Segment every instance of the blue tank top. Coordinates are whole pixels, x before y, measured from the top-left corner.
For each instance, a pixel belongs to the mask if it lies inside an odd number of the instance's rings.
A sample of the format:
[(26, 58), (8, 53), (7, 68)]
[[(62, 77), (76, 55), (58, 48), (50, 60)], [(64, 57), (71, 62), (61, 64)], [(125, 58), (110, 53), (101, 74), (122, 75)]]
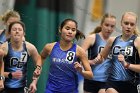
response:
[(109, 80), (114, 81), (134, 81), (139, 80), (139, 74), (131, 70), (127, 69), (124, 68), (122, 64), (118, 61), (118, 56), (119, 54), (123, 54), (125, 58), (126, 61), (132, 64), (138, 64), (140, 63), (139, 59), (140, 61), (139, 57), (138, 52), (135, 46), (134, 45), (134, 40), (138, 37), (134, 35), (126, 41), (122, 41), (121, 38), (121, 36), (116, 37), (116, 38), (113, 43), (112, 46), (112, 69), (111, 73), (109, 77)]
[(50, 68), (49, 73), (48, 80), (46, 88), (46, 92), (44, 93), (78, 93), (78, 81), (77, 72), (75, 68), (74, 67), (74, 62), (78, 61), (77, 60), (76, 53), (76, 44), (73, 44), (73, 45), (69, 50), (65, 51), (61, 50), (60, 45), (60, 44), (58, 41), (54, 46), (51, 52), (50, 57)]
[[(102, 82), (106, 82), (108, 78), (109, 74), (109, 68), (111, 64), (110, 59), (110, 57), (108, 57), (103, 63), (94, 65), (91, 65), (92, 70), (94, 74), (93, 80)], [(96, 37), (94, 45), (89, 48), (88, 51), (88, 58), (91, 60), (95, 58), (105, 46), (107, 42), (101, 38), (99, 34), (96, 34)]]
[(5, 29), (0, 35), (0, 44), (3, 44), (6, 40)]
[(4, 67), (4, 71), (7, 72), (14, 72), (18, 70), (22, 71), (23, 73), (23, 77), (20, 79), (12, 79), (6, 78), (5, 81), (5, 86), (8, 88), (18, 88), (26, 86), (27, 80), (26, 82), (27, 78), (27, 74), (26, 76), (27, 72), (27, 62), (29, 58), (28, 52), (27, 51), (25, 42), (23, 42), (23, 50), (21, 51), (15, 51), (13, 50), (10, 42), (8, 42), (8, 53), (4, 58), (4, 65), (5, 63)]

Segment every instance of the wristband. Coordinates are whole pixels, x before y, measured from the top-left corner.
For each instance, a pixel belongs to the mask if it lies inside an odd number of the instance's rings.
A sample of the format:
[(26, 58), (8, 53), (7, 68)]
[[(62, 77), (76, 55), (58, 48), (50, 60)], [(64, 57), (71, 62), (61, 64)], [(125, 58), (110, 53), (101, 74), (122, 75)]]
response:
[(5, 77), (4, 76), (0, 76), (0, 80), (5, 80)]
[(12, 76), (13, 78), (11, 71), (8, 75), (8, 78), (11, 79), (12, 79)]
[(128, 69), (130, 65), (131, 64), (127, 62), (127, 66), (126, 64), (125, 69)]
[(36, 65), (35, 69), (41, 70), (43, 68), (41, 66), (37, 65)]

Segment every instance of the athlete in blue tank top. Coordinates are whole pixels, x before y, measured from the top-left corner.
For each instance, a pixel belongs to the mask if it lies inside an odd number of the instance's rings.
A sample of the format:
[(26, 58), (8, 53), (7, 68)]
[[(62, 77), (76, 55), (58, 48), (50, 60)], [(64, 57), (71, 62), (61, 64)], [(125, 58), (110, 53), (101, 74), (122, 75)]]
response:
[[(108, 78), (109, 70), (108, 68), (110, 67), (110, 58), (109, 57), (101, 64), (99, 64), (91, 65), (92, 70), (94, 74), (94, 76), (93, 80), (97, 81), (106, 82)], [(99, 34), (96, 34), (96, 37), (94, 45), (89, 48), (88, 51), (88, 56), (90, 60), (94, 59), (97, 55), (99, 52), (100, 54), (100, 52), (104, 47), (106, 45), (106, 41), (104, 39), (103, 41)]]
[[(44, 59), (44, 53), (48, 55), (50, 55), (50, 66), (49, 75), (45, 91), (45, 93), (78, 93), (78, 82), (77, 71), (83, 75), (86, 78), (90, 79), (92, 76), (92, 74), (90, 66), (86, 60), (87, 60), (86, 55), (84, 51), (82, 52), (80, 47), (75, 44), (72, 44), (72, 45), (69, 49), (65, 50), (62, 49), (61, 46), (60, 42), (55, 42), (57, 43), (51, 43), (46, 45), (41, 54), (42, 58), (43, 61)], [(76, 62), (77, 60), (78, 57), (81, 61), (84, 69), (82, 71), (82, 67), (80, 63)], [(85, 65), (88, 66), (89, 70), (85, 67)], [(84, 60), (80, 58), (82, 58), (83, 56)]]
[(140, 79), (139, 75), (140, 69), (140, 48), (139, 43), (140, 45), (140, 39), (138, 36), (139, 34), (136, 28), (137, 18), (136, 14), (132, 12), (125, 12), (122, 17), (121, 21), (122, 31), (122, 35), (121, 35), (117, 37), (116, 38), (112, 37), (109, 39), (107, 44), (100, 54), (96, 57), (96, 62), (99, 63), (104, 60), (107, 56), (111, 49), (112, 55), (112, 60), (111, 73), (109, 77), (109, 84), (111, 87), (107, 89), (107, 92), (112, 93), (138, 93), (137, 89), (137, 85), (139, 84)]
[[(0, 61), (4, 64), (1, 69), (0, 67), (2, 74), (0, 74), (5, 76), (4, 89), (1, 93), (25, 93), (24, 90), (24, 88), (27, 84), (27, 63), (30, 56), (36, 64), (39, 60), (40, 62), (40, 57), (36, 48), (34, 45), (26, 41), (23, 41), (24, 33), (25, 28), (24, 23), (23, 23), (19, 21), (14, 21), (16, 22), (12, 22), (9, 26), (9, 33), (10, 37), (8, 41), (4, 42), (1, 46), (0, 51)], [(36, 85), (38, 78), (38, 77), (35, 73), (33, 76), (33, 80), (30, 85), (29, 88), (30, 92), (33, 93), (36, 91)], [(39, 66), (37, 66), (35, 70), (37, 72), (39, 72)]]
[(84, 89), (85, 93), (106, 93), (106, 92), (107, 82), (106, 84), (109, 74), (109, 69), (111, 64), (110, 59), (111, 59), (111, 55), (107, 57), (107, 58), (104, 62), (100, 64), (96, 64), (94, 61), (96, 57), (98, 54), (99, 53), (103, 50), (106, 44), (108, 39), (115, 29), (116, 23), (116, 17), (113, 15), (107, 13), (107, 14), (104, 15), (101, 21), (100, 26), (97, 26), (94, 30), (94, 31), (90, 33), (91, 34), (87, 36), (82, 45), (82, 48), (86, 51), (88, 51), (88, 59), (92, 69), (92, 71), (94, 74), (94, 76), (92, 80), (84, 79)]
[[(135, 35), (133, 35), (127, 40), (126, 41), (122, 40), (122, 35), (119, 36), (115, 38), (116, 39), (109, 39), (111, 40), (110, 45), (107, 45), (103, 51), (101, 52), (101, 56), (105, 57), (106, 53), (107, 53), (109, 48), (108, 46), (109, 46), (111, 45), (112, 40), (113, 40), (112, 46), (111, 47), (112, 55), (112, 59), (111, 72), (108, 79), (109, 80), (108, 85), (109, 83), (109, 87), (107, 91), (112, 91), (110, 92), (115, 91), (116, 91), (120, 93), (137, 93), (137, 85), (139, 84), (140, 76), (139, 78), (139, 73), (136, 73), (138, 72), (130, 69), (132, 68), (130, 68), (132, 64), (138, 65), (139, 64), (140, 64), (138, 51), (134, 43), (138, 37)], [(98, 60), (100, 59), (98, 54)], [(124, 61), (125, 59), (125, 63)], [(112, 89), (113, 87), (113, 90)]]
[[(79, 46), (74, 43), (73, 42), (74, 38), (78, 39), (80, 37), (81, 39), (84, 35), (78, 30), (77, 29), (77, 23), (75, 20), (71, 19), (65, 19), (61, 24), (59, 30), (59, 31), (61, 38), (59, 42), (55, 42), (47, 44), (46, 44), (41, 53), (41, 58), (42, 62), (40, 64), (38, 61), (37, 65), (42, 65), (47, 56), (50, 56), (50, 66), (48, 79), (45, 91), (45, 93), (78, 93), (78, 81), (77, 72), (78, 72), (87, 79), (91, 79), (93, 76), (93, 72), (92, 74), (91, 68), (89, 64), (88, 59), (84, 50)], [(77, 60), (78, 58), (81, 62), (81, 64), (77, 62)]]
[(112, 65), (113, 63), (112, 67), (111, 76), (110, 74), (109, 80), (114, 81), (130, 81), (135, 83), (136, 82), (139, 80), (139, 74), (131, 70), (127, 69), (125, 69), (121, 63), (120, 63), (118, 59), (118, 55), (120, 54), (124, 55), (126, 61), (132, 64), (139, 64), (139, 57), (138, 52), (135, 46), (134, 47), (134, 42), (137, 37), (137, 36), (134, 35), (126, 41), (121, 40), (121, 36), (116, 37), (116, 38), (113, 43), (112, 48)]
[(78, 85), (77, 72), (75, 68), (74, 67), (74, 62), (76, 62), (77, 58), (75, 54), (76, 54), (76, 46), (74, 43), (72, 46), (69, 50), (65, 51), (64, 51), (60, 48), (60, 44), (58, 41), (54, 46), (50, 55), (50, 67), (48, 80), (46, 89), (46, 93), (51, 93), (48, 91), (60, 92), (60, 93), (62, 92), (67, 93), (69, 90), (69, 93), (78, 93), (77, 87)]
[[(8, 10), (1, 16), (1, 21), (3, 21), (2, 23), (3, 23), (4, 29), (0, 30), (0, 46), (1, 46), (1, 44), (2, 44), (7, 41), (6, 41), (10, 37), (8, 36), (9, 35), (7, 29), (9, 25), (12, 22), (20, 20), (20, 16), (19, 13), (13, 10)], [(4, 88), (4, 84), (2, 84), (3, 82), (1, 82), (2, 80), (0, 80), (0, 86), (3, 86), (3, 88), (2, 87), (0, 87), (0, 90)], [(0, 65), (0, 68), (2, 68), (3, 63), (0, 62), (0, 64), (2, 64), (2, 65)], [(2, 77), (0, 72), (0, 77)]]
[(8, 52), (6, 56), (4, 58), (4, 71), (7, 72), (12, 72), (10, 73), (15, 72), (18, 70), (18, 71), (22, 71), (23, 75), (23, 77), (19, 79), (14, 79), (6, 78), (5, 81), (5, 87), (10, 88), (18, 88), (25, 87), (27, 83), (27, 62), (29, 58), (29, 57), (26, 47), (25, 42), (23, 43), (23, 47), (22, 51), (15, 51), (13, 50), (10, 42), (8, 42)]

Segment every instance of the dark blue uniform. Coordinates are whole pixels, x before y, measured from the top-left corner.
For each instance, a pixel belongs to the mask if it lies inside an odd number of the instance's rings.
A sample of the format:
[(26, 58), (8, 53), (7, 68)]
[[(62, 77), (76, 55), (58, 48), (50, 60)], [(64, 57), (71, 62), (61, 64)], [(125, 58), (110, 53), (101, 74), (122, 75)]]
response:
[(78, 61), (77, 60), (76, 53), (76, 44), (72, 44), (74, 45), (69, 49), (70, 50), (64, 51), (60, 48), (60, 44), (58, 41), (54, 46), (51, 52), (50, 57), (50, 68), (49, 73), (48, 80), (45, 93), (78, 93), (78, 81), (77, 72), (75, 68), (74, 67), (74, 62)]

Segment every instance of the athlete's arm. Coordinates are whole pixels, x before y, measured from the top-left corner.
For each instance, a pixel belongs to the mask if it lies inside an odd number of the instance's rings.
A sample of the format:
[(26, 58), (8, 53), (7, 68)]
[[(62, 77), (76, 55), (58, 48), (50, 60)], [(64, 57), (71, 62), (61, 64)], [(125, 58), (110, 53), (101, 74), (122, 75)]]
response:
[(52, 49), (56, 42), (54, 43), (50, 43), (45, 45), (45, 46), (41, 52), (41, 54), (40, 52), (42, 64), (44, 63), (44, 62), (47, 57), (48, 56), (49, 56), (52, 50)]
[(32, 44), (28, 42), (26, 42), (27, 49), (29, 54), (32, 58), (36, 65), (36, 67), (33, 73), (33, 75), (32, 79), (33, 79), (29, 87), (31, 93), (35, 93), (36, 89), (37, 91), (36, 85), (38, 81), (40, 74), (41, 74), (42, 66), (40, 59), (40, 56), (35, 46)]
[[(140, 73), (140, 64), (132, 64), (126, 63), (127, 68), (133, 71)], [(138, 51), (139, 57), (140, 59), (140, 44), (139, 46), (140, 42), (140, 37), (137, 37), (135, 41), (134, 40), (134, 44)], [(124, 62), (126, 62), (125, 60)]]
[(4, 74), (4, 62), (3, 61), (4, 51), (1, 47), (0, 49), (0, 76), (3, 76)]
[(41, 61), (40, 56), (35, 46), (32, 44), (28, 42), (26, 42), (26, 46), (27, 46), (28, 53), (32, 58), (35, 63), (36, 67), (35, 65), (34, 77), (38, 78), (41, 73), (42, 68), (42, 64)]
[(88, 50), (90, 46), (94, 45), (95, 41), (95, 34), (94, 34), (87, 36), (85, 40), (83, 42), (81, 46), (86, 52)]
[(106, 45), (105, 48), (104, 47), (101, 51), (94, 60), (93, 60), (96, 65), (97, 62), (97, 64), (101, 63), (106, 59), (109, 54), (111, 50), (111, 47), (115, 39), (115, 37), (110, 37), (108, 40)]
[(105, 60), (109, 54), (111, 50), (111, 47), (115, 39), (115, 37), (110, 37), (107, 42), (106, 46), (105, 47), (100, 53), (101, 57), (102, 56)]
[(4, 78), (5, 80), (4, 73), (4, 64), (3, 59), (4, 53), (3, 49), (0, 48), (0, 91), (4, 89)]
[(3, 54), (1, 62), (2, 60), (3, 64), (3, 69), (4, 75), (7, 79), (8, 78), (8, 74), (11, 72), (4, 72), (4, 64), (3, 57), (7, 55), (8, 49), (8, 42), (6, 42), (2, 44), (0, 48), (3, 50)]
[(84, 70), (82, 70), (79, 63), (77, 63), (79, 62), (75, 63), (75, 69), (77, 67), (78, 69), (78, 66), (80, 70), (79, 71), (85, 78), (89, 79), (93, 78), (93, 74), (89, 63), (88, 60), (88, 59), (85, 52), (81, 47), (77, 45), (77, 51), (76, 49), (77, 53), (76, 51), (76, 56), (79, 58), (82, 63)]
[(35, 46), (32, 44), (28, 42), (26, 42), (27, 49), (29, 54), (32, 58), (36, 65), (37, 63), (40, 67), (41, 66), (43, 65), (39, 62), (38, 61), (40, 57), (40, 56)]
[[(93, 34), (88, 36), (87, 36), (85, 40), (83, 42), (81, 46), (86, 52), (87, 52), (87, 50), (91, 47), (89, 46), (93, 46), (95, 42), (95, 38), (96, 38), (95, 34)], [(90, 65), (94, 65), (94, 64), (93, 60), (89, 60)]]

